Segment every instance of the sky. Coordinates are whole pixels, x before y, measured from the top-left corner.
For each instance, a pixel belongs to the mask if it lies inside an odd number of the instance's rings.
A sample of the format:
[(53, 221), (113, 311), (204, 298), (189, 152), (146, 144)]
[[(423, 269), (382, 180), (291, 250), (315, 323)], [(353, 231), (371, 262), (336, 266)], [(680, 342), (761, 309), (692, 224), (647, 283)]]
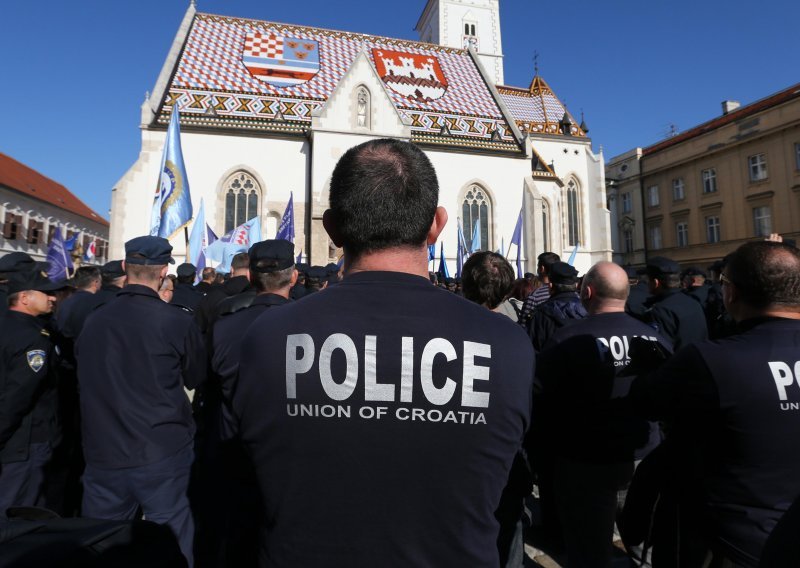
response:
[[(682, 131), (721, 115), (721, 101), (731, 99), (747, 104), (800, 82), (800, 43), (797, 38), (800, 4), (797, 0), (765, 0), (759, 3), (741, 0), (500, 0), (506, 84), (527, 87), (534, 74), (534, 53), (538, 51), (540, 73), (577, 119), (583, 110), (595, 151), (602, 149), (606, 160), (636, 147), (650, 145), (666, 137), (672, 128)], [(50, 0), (28, 1), (0, 0), (0, 151), (65, 185), (97, 212), (108, 219), (112, 187), (136, 161), (140, 148), (140, 105), (153, 87), (190, 0)], [(418, 40), (414, 27), (426, 0), (373, 1), (331, 0), (276, 1), (267, 0), (197, 0), (198, 11)]]

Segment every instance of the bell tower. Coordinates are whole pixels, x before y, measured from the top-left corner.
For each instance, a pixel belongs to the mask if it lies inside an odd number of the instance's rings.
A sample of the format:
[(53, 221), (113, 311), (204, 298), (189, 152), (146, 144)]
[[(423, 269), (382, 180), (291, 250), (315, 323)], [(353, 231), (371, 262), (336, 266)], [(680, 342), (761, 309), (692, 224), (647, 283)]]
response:
[(454, 48), (472, 47), (477, 51), (488, 74), (496, 84), (504, 84), (504, 73), (500, 23), (499, 0), (428, 0), (416, 27), (421, 41)]

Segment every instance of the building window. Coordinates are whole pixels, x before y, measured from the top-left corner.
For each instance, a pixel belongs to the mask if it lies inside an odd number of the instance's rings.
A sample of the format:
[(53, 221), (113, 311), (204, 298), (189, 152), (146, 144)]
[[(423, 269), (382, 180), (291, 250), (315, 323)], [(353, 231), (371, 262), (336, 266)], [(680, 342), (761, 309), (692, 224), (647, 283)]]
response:
[(769, 206), (755, 207), (753, 210), (754, 232), (755, 237), (767, 237), (772, 233), (771, 214), (771, 209)]
[(688, 222), (678, 222), (676, 225), (676, 242), (678, 247), (684, 247), (688, 246)]
[(469, 189), (462, 204), (463, 224), (465, 232), (465, 238), (471, 240), (475, 230), (475, 225), (478, 224), (480, 232), (480, 243), (479, 250), (490, 250), (489, 220), (491, 213), (491, 204), (485, 191), (479, 186), (475, 185)]
[(8, 212), (5, 215), (3, 230), (3, 237), (8, 240), (15, 240), (20, 236), (23, 228), (22, 225), (22, 217), (23, 216)]
[(36, 245), (43, 243), (44, 223), (45, 222), (41, 221), (29, 220), (28, 227), (28, 234), (27, 241), (29, 244)]
[(797, 170), (800, 170), (800, 143), (796, 143), (794, 146), (795, 151), (796, 167)]
[(101, 259), (105, 260), (108, 256), (108, 242), (104, 240), (98, 240), (96, 246), (96, 259)]
[(568, 246), (577, 246), (580, 242), (580, 227), (579, 204), (579, 194), (577, 185), (574, 180), (570, 180), (567, 186), (566, 193), (566, 207), (568, 238)]
[(768, 175), (766, 159), (765, 154), (757, 154), (748, 158), (750, 180), (754, 182), (767, 179)]
[(225, 199), (225, 234), (253, 218), (259, 216), (260, 189), (253, 177), (244, 172), (237, 172), (227, 180), (224, 186), (226, 190)]
[(673, 180), (672, 184), (673, 190), (673, 201), (679, 201), (685, 199), (685, 189), (684, 182), (683, 178), (678, 178)]
[(702, 170), (703, 192), (705, 194), (713, 193), (717, 191), (716, 172), (714, 168)]
[(649, 231), (650, 235), (650, 248), (653, 250), (657, 250), (662, 248), (662, 242), (661, 229), (660, 225), (655, 225), (650, 227)]
[(543, 251), (550, 251), (549, 243), (550, 239), (549, 236), (550, 220), (549, 205), (546, 200), (542, 200), (542, 219), (543, 241)]
[(705, 218), (707, 239), (707, 243), (711, 244), (720, 242), (721, 238), (720, 237), (721, 233), (720, 228), (720, 220), (719, 216), (710, 216)]
[(631, 229), (623, 230), (624, 253), (633, 253), (633, 232)]
[(624, 214), (631, 213), (632, 209), (632, 196), (630, 192), (626, 192), (622, 194), (622, 213)]
[(464, 34), (467, 36), (476, 36), (476, 24), (474, 23), (465, 22), (464, 27)]
[(648, 205), (651, 207), (655, 207), (660, 204), (659, 187), (656, 185), (648, 187)]

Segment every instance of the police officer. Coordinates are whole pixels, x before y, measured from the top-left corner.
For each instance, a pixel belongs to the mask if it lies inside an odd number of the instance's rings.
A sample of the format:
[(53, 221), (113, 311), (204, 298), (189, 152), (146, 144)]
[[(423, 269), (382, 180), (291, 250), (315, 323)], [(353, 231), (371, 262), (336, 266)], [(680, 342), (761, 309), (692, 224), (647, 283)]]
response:
[(642, 319), (646, 310), (645, 304), (650, 294), (647, 283), (644, 269), (636, 269), (628, 266), (625, 270), (628, 277), (629, 287), (629, 292), (625, 310), (629, 314), (637, 318)]
[(171, 304), (180, 306), (192, 312), (196, 310), (204, 295), (196, 289), (193, 284), (196, 276), (196, 267), (189, 263), (183, 263), (176, 268), (177, 279), (175, 285)]
[(626, 489), (634, 470), (634, 462), (641, 459), (661, 441), (657, 426), (612, 405), (628, 393), (632, 377), (622, 375), (630, 363), (629, 347), (634, 338), (639, 337), (660, 343), (668, 353), (672, 347), (649, 326), (625, 313), (628, 290), (628, 276), (622, 268), (610, 262), (599, 262), (588, 271), (582, 282), (581, 300), (589, 316), (556, 331), (538, 360), (537, 377), (547, 401), (546, 411), (534, 416), (534, 424), (548, 435), (554, 456), (553, 471), (555, 503), (565, 539), (570, 568), (610, 566), (614, 524), (617, 511), (618, 492)]
[(76, 289), (74, 293), (60, 303), (56, 316), (56, 325), (61, 336), (66, 339), (69, 344), (68, 357), (71, 361), (72, 346), (79, 335), (85, 321), (89, 314), (96, 305), (95, 295), (101, 288), (101, 269), (94, 266), (78, 267), (72, 280), (72, 285)]
[(53, 283), (34, 270), (12, 275), (7, 284), (9, 310), (0, 317), (0, 518), (4, 518), (10, 506), (41, 506), (44, 494), (44, 470), (58, 441), (59, 432), (57, 412), (57, 378), (54, 346), (40, 316), (51, 313), (55, 302), (54, 291), (63, 288), (63, 284)]
[(552, 264), (548, 269), (550, 298), (536, 309), (530, 323), (529, 332), (534, 348), (537, 352), (541, 350), (556, 331), (573, 320), (585, 318), (587, 314), (577, 293), (578, 273), (576, 269), (570, 265), (559, 261)]
[(708, 335), (704, 312), (698, 303), (681, 292), (679, 275), (680, 271), (679, 265), (672, 260), (664, 257), (654, 257), (648, 260), (646, 268), (649, 289), (651, 296), (646, 303), (645, 321), (651, 325), (673, 344), (676, 351), (682, 346), (707, 339)]
[(103, 305), (113, 299), (116, 295), (125, 285), (126, 281), (126, 277), (122, 261), (120, 260), (113, 260), (105, 264), (101, 269), (102, 284), (101, 289), (95, 294), (96, 304), (95, 308)]
[(7, 309), (8, 285), (8, 279), (17, 274), (38, 271), (47, 271), (48, 265), (46, 262), (36, 262), (28, 254), (21, 252), (15, 252), (6, 255), (0, 258), (0, 314), (4, 313)]
[[(700, 535), (703, 545), (694, 558), (682, 547), (681, 566), (719, 565), (756, 566), (768, 534), (800, 493), (800, 453), (796, 450), (800, 435), (800, 384), (798, 380), (800, 344), (800, 252), (784, 244), (772, 242), (752, 242), (741, 246), (731, 255), (721, 276), (725, 306), (739, 325), (741, 333), (728, 338), (691, 344), (678, 352), (657, 371), (634, 381), (630, 393), (631, 400), (648, 418), (667, 422), (668, 440), (673, 445), (680, 498), (682, 543)], [(706, 564), (710, 552), (715, 563)]]
[(379, 138), (348, 150), (332, 174), (329, 208), (323, 222), (334, 243), (344, 249), (345, 278), (339, 284), (300, 301), (268, 310), (247, 329), (242, 344), (238, 383), (233, 396), (233, 408), (240, 421), (240, 435), (253, 458), (269, 521), (266, 534), (268, 561), (270, 566), (498, 566), (496, 541), (499, 525), (494, 515), (530, 417), (533, 352), (523, 331), (512, 321), (432, 286), (427, 278), (428, 244), (435, 243), (446, 222), (446, 212), (438, 204), (438, 183), (431, 162), (415, 144)]
[(184, 387), (193, 388), (205, 379), (206, 357), (202, 337), (191, 316), (162, 302), (157, 292), (171, 262), (172, 248), (164, 238), (147, 236), (133, 239), (125, 244), (125, 267), (128, 284), (113, 300), (90, 315), (78, 340), (76, 350), (81, 397), (82, 432), (85, 459), (83, 514), (88, 517), (119, 520), (132, 519), (140, 506), (148, 520), (169, 525), (177, 535), (182, 551), (191, 564), (193, 523), (187, 493), (193, 450), (194, 423)]

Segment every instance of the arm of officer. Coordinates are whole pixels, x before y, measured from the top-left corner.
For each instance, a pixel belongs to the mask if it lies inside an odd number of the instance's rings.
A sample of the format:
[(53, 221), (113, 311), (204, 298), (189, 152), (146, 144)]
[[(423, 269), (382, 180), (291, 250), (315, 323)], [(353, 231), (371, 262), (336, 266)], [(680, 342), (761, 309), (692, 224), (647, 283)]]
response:
[(182, 364), (182, 373), (185, 387), (189, 389), (194, 389), (205, 381), (207, 373), (207, 353), (203, 337), (196, 323), (193, 320), (188, 323), (186, 333), (184, 339), (184, 350)]
[(678, 323), (676, 313), (664, 309), (656, 303), (648, 313), (648, 322), (655, 323), (660, 334), (669, 339), (673, 344), (678, 334)]
[[(0, 451), (4, 448), (6, 444), (20, 426), (25, 416), (30, 413), (42, 391), (49, 371), (49, 347), (45, 341), (36, 341), (15, 352), (8, 353), (5, 363), (7, 371), (7, 380), (5, 388), (5, 413), (0, 413)], [(35, 359), (29, 361), (29, 355), (33, 357), (41, 357), (41, 360)]]
[(641, 375), (634, 380), (631, 386), (628, 398), (634, 411), (649, 420), (671, 422), (678, 418), (694, 416), (700, 417), (708, 414), (719, 407), (719, 397), (717, 388), (709, 369), (699, 351), (694, 345), (689, 345), (679, 351), (661, 367), (653, 372)]

